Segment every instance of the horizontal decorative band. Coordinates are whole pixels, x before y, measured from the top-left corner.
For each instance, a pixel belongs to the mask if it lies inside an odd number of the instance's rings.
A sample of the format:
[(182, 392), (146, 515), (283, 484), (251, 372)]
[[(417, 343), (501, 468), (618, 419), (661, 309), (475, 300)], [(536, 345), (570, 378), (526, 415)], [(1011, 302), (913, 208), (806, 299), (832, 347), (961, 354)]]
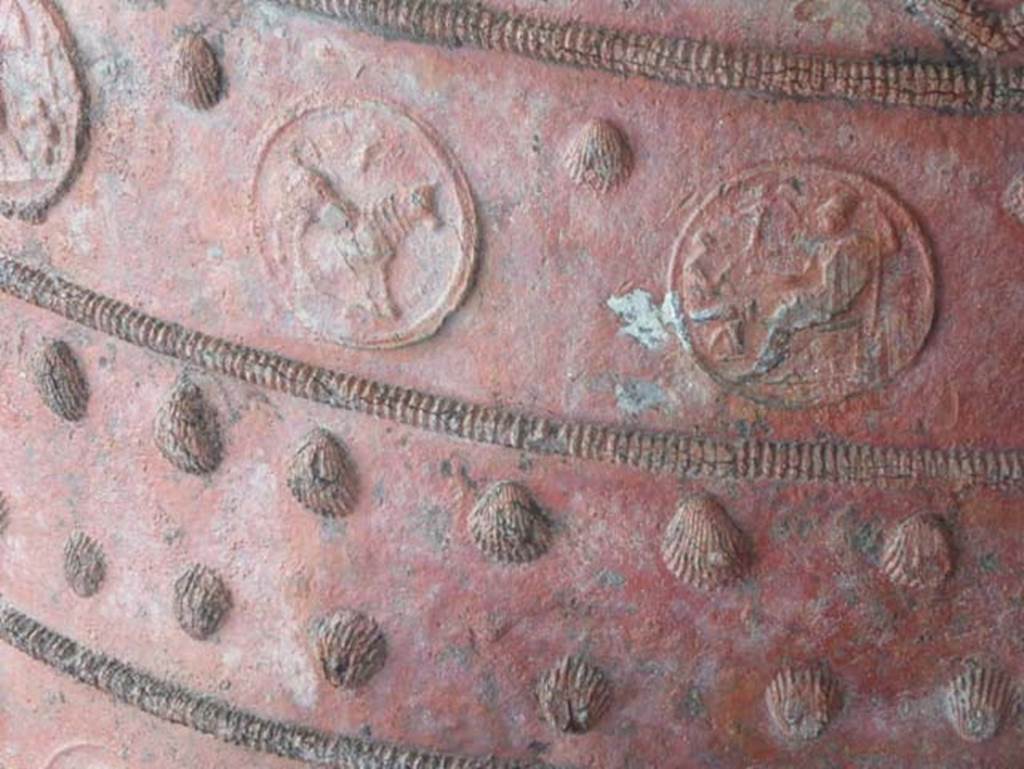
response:
[(770, 441), (759, 439), (715, 439), (677, 431), (651, 431), (563, 418), (550, 418), (495, 406), (484, 406), (300, 362), (278, 354), (232, 342), (153, 317), (129, 305), (13, 259), (0, 257), (0, 291), (87, 327), (179, 361), (273, 391), (463, 440), (545, 455), (554, 455), (633, 467), (646, 472), (700, 478), (841, 484), (902, 485), (925, 481), (949, 482), (961, 486), (979, 485), (1019, 491), (1024, 490), (1024, 450), (984, 450), (964, 447), (904, 448), (834, 441)]
[(516, 55), (542, 62), (644, 78), (684, 87), (732, 90), (790, 99), (828, 99), (962, 113), (985, 112), (1014, 112), (1024, 110), (1024, 68), (973, 65), (965, 62), (898, 61), (847, 59), (785, 51), (739, 48), (691, 38), (657, 35), (583, 23), (577, 20), (560, 21), (514, 11), (504, 12), (482, 4), (441, 0), (272, 0), (279, 5), (310, 11), (386, 37), (452, 48), (467, 47)]
[(89, 650), (74, 640), (53, 631), (0, 599), (0, 640), (21, 652), (80, 683), (94, 688), (125, 704), (164, 721), (182, 726), (240, 747), (318, 766), (342, 769), (520, 769), (553, 769), (547, 764), (532, 761), (522, 762), (491, 757), (479, 758), (461, 757), (403, 747), (383, 742), (326, 733), (312, 728), (275, 721), (246, 712), (225, 701), (164, 680), (104, 654)]

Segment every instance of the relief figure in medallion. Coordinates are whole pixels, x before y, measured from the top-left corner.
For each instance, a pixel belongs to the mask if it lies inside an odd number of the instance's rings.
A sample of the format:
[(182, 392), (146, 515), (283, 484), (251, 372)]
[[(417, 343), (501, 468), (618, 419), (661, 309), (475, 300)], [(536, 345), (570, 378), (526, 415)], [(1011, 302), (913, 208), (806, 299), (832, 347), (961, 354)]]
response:
[(74, 45), (63, 18), (53, 0), (1, 0), (0, 5), (0, 214), (40, 222), (47, 210), (65, 190), (80, 165), (87, 122), (86, 97), (81, 85)]
[(252, 222), (272, 284), (281, 290), (274, 295), (307, 332), (345, 346), (369, 349), (400, 347), (429, 338), (462, 301), (474, 269), (477, 249), (476, 216), (468, 185), (451, 155), (423, 124), (394, 105), (354, 98), (345, 101), (305, 104), (295, 109), (264, 141), (252, 193)]
[(773, 405), (794, 408), (838, 400), (885, 383), (912, 362), (930, 329), (934, 304), (932, 270), (927, 242), (905, 208), (868, 180), (813, 164), (758, 168), (723, 186), (692, 215), (677, 245), (669, 278), (669, 296), (678, 300), (677, 330), (700, 364), (713, 378), (747, 397)]
[(302, 171), (295, 193), (311, 201), (299, 212), (295, 239), (304, 269), (325, 292), (337, 292), (349, 283), (355, 290), (353, 307), (385, 320), (397, 319), (402, 312), (393, 299), (390, 283), (391, 264), (411, 232), (418, 226), (434, 227), (439, 224), (434, 206), (432, 185), (424, 184), (405, 191), (392, 192), (362, 208), (338, 190), (322, 167), (322, 154), (313, 142), (308, 142), (305, 154), (300, 146), (293, 147), (295, 163)]
[(1024, 334), (1024, 0), (479, 0), (0, 0), (0, 769), (1020, 769), (1024, 749)]

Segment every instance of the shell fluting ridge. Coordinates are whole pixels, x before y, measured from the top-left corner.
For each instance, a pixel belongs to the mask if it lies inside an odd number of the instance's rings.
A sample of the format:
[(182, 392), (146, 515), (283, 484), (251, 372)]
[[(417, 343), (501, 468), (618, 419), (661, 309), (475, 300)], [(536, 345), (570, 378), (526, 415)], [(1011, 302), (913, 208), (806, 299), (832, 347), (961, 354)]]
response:
[(101, 545), (83, 532), (76, 532), (67, 540), (64, 550), (64, 572), (66, 581), (74, 593), (83, 598), (91, 597), (98, 592), (106, 576), (106, 560)]
[(750, 547), (746, 537), (729, 517), (722, 505), (712, 497), (701, 494), (686, 497), (680, 502), (676, 513), (665, 529), (661, 549), (664, 562), (669, 571), (685, 583), (701, 589), (713, 589), (729, 585), (743, 579), (749, 569), (751, 557)]
[(563, 658), (542, 676), (537, 687), (537, 696), (542, 718), (557, 730), (567, 733), (582, 734), (590, 730), (609, 708), (612, 696), (611, 687), (604, 673), (580, 655), (570, 655)]
[(920, 514), (911, 517), (899, 524), (886, 538), (882, 559), (882, 570), (894, 584), (915, 589), (933, 589), (938, 587), (948, 578), (954, 567), (954, 554), (948, 531), (942, 519), (934, 515)]
[(384, 665), (387, 655), (386, 639), (377, 622), (372, 618), (360, 612), (347, 609), (340, 609), (319, 620), (315, 627), (315, 641), (317, 654), (323, 674), (329, 683), (340, 688), (355, 689), (365, 685)]
[(290, 462), (288, 472), (288, 486), (296, 500), (313, 513), (328, 518), (347, 516), (352, 512), (358, 496), (358, 480), (354, 464), (344, 446), (334, 435), (323, 429), (316, 429), (309, 434)]
[(799, 667), (787, 667), (778, 672), (767, 688), (765, 694), (767, 708), (773, 722), (786, 739), (798, 741), (809, 741), (821, 736), (841, 709), (842, 701), (839, 685), (834, 676), (821, 664)]
[(176, 99), (194, 109), (202, 111), (211, 109), (221, 100), (223, 93), (223, 72), (216, 54), (209, 42), (199, 34), (191, 33), (182, 37), (175, 47), (173, 62), (173, 85)]
[(221, 576), (211, 568), (201, 564), (193, 564), (174, 583), (174, 610), (179, 626), (193, 639), (202, 641), (211, 637), (221, 626), (233, 603), (229, 588)]
[(507, 481), (496, 484), (486, 491), (476, 504), (469, 517), (470, 534), (480, 550), (492, 560), (506, 564), (520, 564), (535, 560), (543, 555), (549, 548), (552, 535), (550, 521), (528, 490), (523, 485)]
[(1021, 702), (1020, 693), (1009, 677), (1001, 670), (969, 661), (947, 687), (946, 700), (949, 718), (957, 734), (967, 742), (983, 742), (996, 736), (1007, 719), (1019, 711)]
[(43, 401), (52, 412), (66, 421), (75, 422), (85, 418), (89, 396), (89, 389), (85, 376), (75, 355), (68, 344), (61, 340), (51, 340), (43, 345), (34, 356), (33, 365), (33, 376), (36, 389)]
[(179, 381), (158, 413), (154, 429), (154, 441), (164, 457), (174, 466), (184, 472), (197, 475), (208, 475), (219, 467), (223, 457), (223, 444), (217, 415), (199, 387), (186, 378)]
[(564, 162), (570, 178), (579, 185), (586, 186), (599, 193), (608, 193), (625, 182), (632, 169), (632, 152), (626, 139), (619, 129), (606, 120), (595, 119), (588, 122), (581, 127), (565, 153)]

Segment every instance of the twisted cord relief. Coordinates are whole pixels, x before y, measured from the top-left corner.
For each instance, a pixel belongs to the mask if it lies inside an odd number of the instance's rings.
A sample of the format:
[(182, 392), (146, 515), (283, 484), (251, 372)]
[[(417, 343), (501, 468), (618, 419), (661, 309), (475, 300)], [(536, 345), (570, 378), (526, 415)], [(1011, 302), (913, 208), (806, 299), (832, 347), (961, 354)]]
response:
[[(649, 79), (683, 87), (726, 89), (792, 99), (827, 99), (961, 113), (1020, 111), (1024, 106), (1024, 68), (980, 67), (958, 62), (946, 63), (840, 58), (787, 51), (732, 47), (688, 37), (673, 37), (583, 23), (575, 20), (560, 21), (533, 14), (500, 11), (483, 4), (438, 0), (271, 0), (279, 5), (316, 13), (385, 37), (451, 48), (466, 47), (511, 54), (543, 62)], [(967, 0), (944, 0), (935, 6), (966, 4)]]
[(1024, 2), (1002, 12), (996, 11), (975, 0), (916, 0), (911, 3), (911, 8), (922, 15), (946, 38), (963, 53), (981, 58), (990, 59), (1018, 50), (1024, 45)]
[(82, 684), (98, 690), (129, 706), (169, 723), (179, 725), (243, 748), (317, 766), (341, 769), (494, 769), (554, 769), (541, 762), (507, 760), (490, 757), (480, 758), (462, 757), (404, 747), (387, 743), (328, 733), (311, 728), (272, 720), (244, 711), (225, 701), (164, 680), (107, 655), (90, 650), (72, 639), (57, 633), (0, 599), (0, 640), (17, 650)]
[(643, 471), (692, 478), (715, 478), (753, 481), (764, 480), (834, 484), (855, 483), (886, 486), (933, 480), (962, 486), (979, 485), (1018, 491), (1024, 490), (1024, 450), (984, 450), (964, 447), (906, 448), (832, 441), (771, 441), (760, 439), (715, 439), (677, 431), (645, 431), (622, 425), (590, 423), (566, 418), (550, 418), (495, 406), (485, 406), (387, 383), (293, 360), (278, 354), (232, 342), (156, 318), (126, 304), (10, 258), (0, 257), (0, 291), (67, 319), (145, 349), (206, 370), (287, 395), (464, 440), (545, 455), (554, 455), (633, 467)]

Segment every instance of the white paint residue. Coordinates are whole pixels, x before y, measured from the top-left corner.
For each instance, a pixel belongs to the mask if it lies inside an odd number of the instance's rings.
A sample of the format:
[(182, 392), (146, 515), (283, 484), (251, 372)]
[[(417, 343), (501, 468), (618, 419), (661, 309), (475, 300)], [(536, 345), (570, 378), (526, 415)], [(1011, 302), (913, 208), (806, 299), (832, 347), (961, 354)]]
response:
[(615, 393), (618, 406), (621, 411), (630, 416), (636, 416), (648, 410), (654, 410), (668, 403), (668, 398), (664, 390), (657, 383), (640, 380), (628, 380), (615, 385)]
[(871, 8), (864, 0), (792, 0), (793, 14), (797, 21), (819, 26), (828, 39), (843, 42), (862, 42), (867, 41), (873, 19)]
[(93, 240), (90, 236), (92, 221), (92, 213), (88, 208), (80, 207), (71, 214), (69, 224), (68, 231), (73, 249), (81, 256), (91, 256), (93, 252)]
[(666, 295), (660, 310), (660, 315), (665, 325), (673, 330), (678, 338), (688, 347), (687, 336), (682, 318), (682, 305), (680, 297), (677, 292), (669, 292)]
[(657, 350), (668, 340), (669, 334), (665, 327), (662, 311), (654, 302), (650, 293), (640, 289), (636, 289), (624, 295), (610, 297), (607, 301), (607, 305), (619, 318), (622, 324), (621, 332), (635, 339), (646, 348), (650, 350)]

